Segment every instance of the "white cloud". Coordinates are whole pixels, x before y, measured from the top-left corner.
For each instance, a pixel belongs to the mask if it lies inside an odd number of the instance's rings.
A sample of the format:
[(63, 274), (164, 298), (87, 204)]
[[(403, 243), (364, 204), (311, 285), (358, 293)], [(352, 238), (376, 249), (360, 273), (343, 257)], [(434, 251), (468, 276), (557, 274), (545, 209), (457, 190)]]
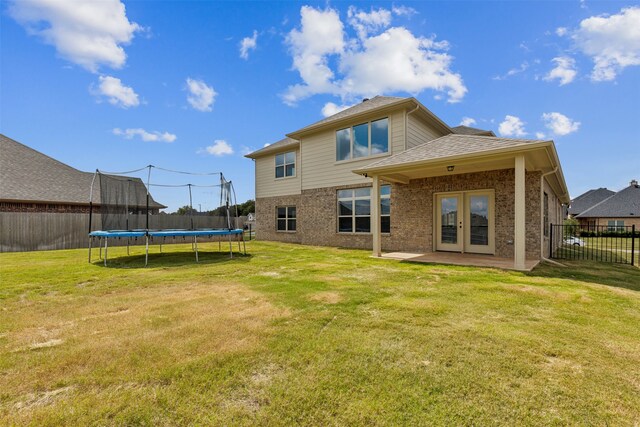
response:
[(316, 94), (332, 94), (341, 97), (343, 102), (386, 93), (407, 92), (416, 95), (427, 89), (447, 93), (449, 102), (459, 102), (467, 91), (460, 75), (451, 71), (452, 56), (447, 53), (448, 43), (415, 35), (403, 27), (388, 27), (391, 22), (391, 13), (385, 9), (377, 9), (367, 13), (350, 8), (347, 21), (354, 27), (359, 37), (351, 38), (346, 34), (344, 25), (336, 11), (330, 8), (322, 10), (303, 5), (301, 9), (301, 26), (288, 34), (286, 42), (293, 57), (293, 67), (300, 75), (302, 83), (290, 86), (283, 95), (284, 102), (290, 105)]
[(91, 91), (94, 95), (106, 97), (110, 104), (124, 108), (135, 107), (139, 105), (140, 103), (138, 96), (132, 88), (122, 84), (121, 80), (117, 78), (109, 76), (100, 76), (97, 89), (92, 87)]
[(519, 74), (525, 71), (529, 68), (529, 63), (526, 61), (516, 68), (513, 68), (509, 70), (503, 75), (498, 75), (493, 77), (493, 80), (504, 80), (514, 75)]
[(257, 45), (257, 41), (258, 33), (254, 29), (252, 37), (246, 37), (241, 40), (240, 45), (240, 58), (247, 60), (249, 56), (249, 51), (256, 49)]
[(126, 63), (126, 54), (122, 46), (130, 43), (136, 32), (142, 30), (140, 26), (127, 18), (124, 4), (119, 0), (83, 1), (21, 0), (13, 1), (9, 7), (9, 14), (31, 34), (41, 37), (45, 43), (53, 45), (60, 56), (95, 73), (102, 64), (118, 70)]
[(545, 139), (546, 135), (542, 132), (536, 132), (535, 135), (537, 139)]
[(472, 126), (476, 124), (477, 123), (475, 119), (468, 117), (463, 117), (460, 123), (460, 125), (465, 126)]
[(581, 21), (579, 28), (572, 36), (579, 49), (593, 60), (594, 66), (591, 76), (592, 81), (612, 81), (626, 67), (640, 65), (640, 7), (630, 7), (621, 10), (618, 14), (610, 15), (594, 16)]
[(353, 106), (354, 105), (338, 105), (332, 102), (327, 102), (323, 107), (321, 111), (321, 112), (324, 117), (328, 117), (338, 113), (347, 109)]
[(575, 61), (572, 57), (563, 56), (557, 57), (552, 60), (557, 66), (548, 72), (547, 76), (546, 74), (543, 79), (547, 81), (552, 81), (556, 79), (559, 81), (560, 86), (570, 83), (574, 80), (577, 74), (577, 71), (575, 67)]
[(124, 137), (126, 139), (132, 139), (137, 136), (143, 141), (148, 142), (165, 142), (170, 143), (174, 142), (177, 138), (177, 136), (168, 132), (161, 132), (155, 131), (149, 132), (141, 128), (137, 128), (127, 129), (123, 130), (119, 128), (114, 128), (112, 132), (116, 135)]
[(392, 7), (392, 11), (394, 15), (401, 16), (405, 16), (410, 17), (418, 13), (414, 8), (402, 5), (398, 6), (394, 5)]
[(527, 134), (524, 129), (524, 123), (518, 117), (510, 115), (506, 115), (504, 121), (499, 124), (498, 132), (499, 130), (500, 135), (512, 137), (513, 136), (521, 137)]
[(365, 39), (369, 33), (379, 31), (389, 26), (391, 22), (391, 12), (386, 9), (380, 8), (376, 10), (372, 9), (369, 13), (357, 9), (353, 6), (350, 6), (347, 13), (349, 23), (356, 31), (360, 39)]
[(293, 68), (297, 70), (304, 83), (290, 86), (283, 97), (285, 103), (292, 105), (300, 100), (319, 93), (338, 93), (338, 87), (332, 82), (334, 74), (328, 64), (328, 55), (342, 53), (345, 47), (344, 34), (344, 26), (336, 11), (330, 8), (324, 11), (304, 5), (301, 9), (301, 30), (294, 29), (287, 35), (286, 40), (293, 58)]
[(581, 124), (580, 122), (574, 121), (566, 116), (560, 113), (556, 112), (552, 112), (548, 113), (542, 113), (542, 119), (545, 123), (545, 126), (552, 131), (555, 135), (562, 136), (572, 133), (578, 130)]
[(560, 37), (561, 37), (565, 36), (568, 32), (568, 29), (565, 27), (559, 27), (555, 30), (555, 34)]
[(234, 153), (232, 146), (224, 140), (215, 140), (213, 145), (205, 147), (205, 152), (212, 155), (220, 157), (226, 155), (230, 155)]
[(186, 82), (189, 93), (187, 99), (190, 105), (195, 109), (199, 111), (206, 112), (212, 111), (212, 106), (215, 101), (216, 93), (213, 87), (207, 85), (204, 81), (195, 79), (187, 78)]

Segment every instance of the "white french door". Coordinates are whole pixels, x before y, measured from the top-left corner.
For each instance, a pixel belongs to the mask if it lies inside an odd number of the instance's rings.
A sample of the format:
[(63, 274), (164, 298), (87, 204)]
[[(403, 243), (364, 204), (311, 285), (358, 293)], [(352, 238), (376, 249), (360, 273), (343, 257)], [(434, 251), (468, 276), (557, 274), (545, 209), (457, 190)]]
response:
[(494, 211), (494, 194), (492, 190), (482, 190), (465, 192), (441, 193), (436, 195), (436, 228), (435, 232), (436, 240), (436, 250), (445, 251), (495, 254), (495, 235), (494, 228), (495, 224)]

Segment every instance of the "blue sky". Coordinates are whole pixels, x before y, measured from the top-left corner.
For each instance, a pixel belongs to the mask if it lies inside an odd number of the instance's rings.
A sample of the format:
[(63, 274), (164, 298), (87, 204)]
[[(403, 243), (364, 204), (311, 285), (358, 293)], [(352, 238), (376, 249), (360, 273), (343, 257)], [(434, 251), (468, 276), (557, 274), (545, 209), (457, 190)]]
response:
[[(640, 174), (640, 3), (631, 1), (493, 2), (190, 2), (108, 1), (79, 3), (25, 0), (1, 3), (0, 132), (79, 169), (127, 170), (150, 164), (180, 170), (221, 171), (235, 183), (239, 202), (254, 196), (253, 163), (242, 155), (274, 141), (339, 109), (374, 95), (414, 96), (451, 126), (464, 122), (510, 137), (555, 139), (570, 192), (573, 197), (595, 186), (619, 190)], [(181, 196), (171, 196), (171, 206), (183, 205)]]

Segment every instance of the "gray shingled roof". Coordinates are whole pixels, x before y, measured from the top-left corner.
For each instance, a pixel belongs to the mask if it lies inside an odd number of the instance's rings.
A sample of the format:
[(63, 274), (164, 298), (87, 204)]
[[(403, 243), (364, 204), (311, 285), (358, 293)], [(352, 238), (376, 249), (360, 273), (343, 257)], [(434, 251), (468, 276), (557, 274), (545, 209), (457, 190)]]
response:
[(486, 136), (470, 135), (449, 134), (431, 141), (426, 142), (407, 150), (370, 164), (361, 170), (373, 169), (396, 166), (408, 163), (443, 159), (460, 155), (479, 153), (512, 147), (525, 146), (545, 141), (537, 140), (515, 139), (498, 138)]
[(576, 216), (578, 218), (593, 218), (597, 217), (606, 218), (640, 217), (640, 186), (636, 185), (631, 185), (626, 188), (616, 193), (588, 209)]
[(583, 212), (615, 194), (615, 192), (604, 188), (600, 188), (596, 189), (592, 189), (586, 192), (572, 200), (571, 200), (568, 213), (572, 215), (577, 215)]
[(294, 147), (298, 145), (300, 141), (287, 137), (269, 145), (261, 149), (255, 151), (244, 156), (250, 158), (258, 157), (262, 155), (277, 151), (278, 151), (287, 147)]
[(451, 128), (453, 132), (457, 134), (469, 135), (496, 136), (491, 130), (485, 130), (466, 126), (460, 125)]
[[(1, 134), (0, 135), (0, 200), (70, 203), (75, 204), (88, 204), (91, 184), (94, 173), (80, 171)], [(95, 204), (100, 204), (100, 195), (99, 180), (95, 181), (93, 199)], [(138, 192), (142, 191), (146, 192), (146, 188), (141, 180), (135, 179)], [(162, 208), (166, 207), (151, 199), (150, 205), (155, 208)]]

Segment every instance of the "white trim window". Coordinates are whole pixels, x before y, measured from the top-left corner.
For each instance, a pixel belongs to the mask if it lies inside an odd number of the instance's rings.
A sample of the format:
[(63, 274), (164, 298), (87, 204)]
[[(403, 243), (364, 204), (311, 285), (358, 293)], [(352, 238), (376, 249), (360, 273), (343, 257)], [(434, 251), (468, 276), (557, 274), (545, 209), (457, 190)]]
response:
[(608, 231), (624, 231), (625, 227), (624, 226), (624, 220), (608, 220)]
[(295, 177), (295, 171), (296, 151), (292, 151), (275, 155), (275, 178), (278, 179), (290, 177)]
[(389, 118), (384, 118), (363, 123), (347, 128), (336, 131), (336, 161), (341, 161), (361, 158), (383, 154), (389, 152)]
[(296, 206), (280, 206), (276, 208), (276, 230), (280, 232), (295, 232), (297, 224), (296, 215)]
[[(371, 187), (338, 190), (337, 195), (338, 233), (371, 233)], [(380, 201), (381, 233), (390, 233), (390, 201), (391, 185), (384, 185), (380, 187)]]

